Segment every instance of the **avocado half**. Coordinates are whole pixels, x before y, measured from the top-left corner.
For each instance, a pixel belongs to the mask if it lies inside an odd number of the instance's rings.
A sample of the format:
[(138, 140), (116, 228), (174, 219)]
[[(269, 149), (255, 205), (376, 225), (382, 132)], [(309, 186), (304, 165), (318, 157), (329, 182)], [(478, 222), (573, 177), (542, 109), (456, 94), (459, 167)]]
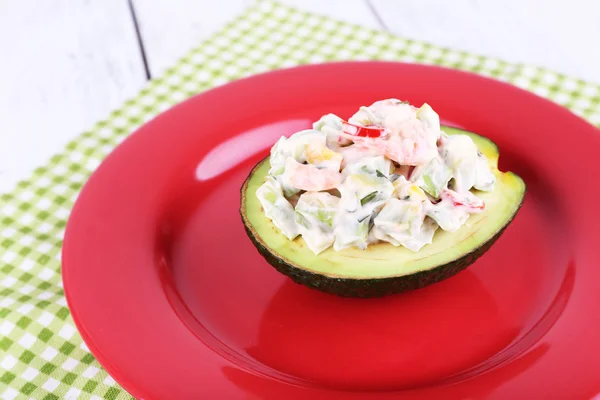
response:
[(265, 215), (255, 192), (263, 183), (270, 167), (268, 157), (259, 162), (252, 170), (241, 188), (241, 203), (240, 212), (247, 234), (261, 255), (276, 269), (296, 282), (318, 290), (341, 296), (367, 298), (384, 296), (420, 288), (453, 276), (474, 262), (490, 248), (514, 218), (522, 204), (526, 190), (525, 182), (513, 172), (500, 172), (497, 167), (499, 155), (498, 147), (490, 140), (473, 133), (450, 127), (443, 127), (448, 135), (463, 134), (470, 136), (483, 154), (488, 158), (491, 169), (497, 179), (493, 192), (477, 191), (476, 195), (485, 201), (486, 207), (485, 212), (471, 215), (466, 224), (457, 231), (452, 233), (437, 229), (432, 242), (415, 253), (403, 247), (396, 247), (388, 243), (371, 244), (364, 250), (352, 248), (337, 252), (330, 248), (316, 256), (308, 247), (300, 236), (291, 242), (279, 231)]

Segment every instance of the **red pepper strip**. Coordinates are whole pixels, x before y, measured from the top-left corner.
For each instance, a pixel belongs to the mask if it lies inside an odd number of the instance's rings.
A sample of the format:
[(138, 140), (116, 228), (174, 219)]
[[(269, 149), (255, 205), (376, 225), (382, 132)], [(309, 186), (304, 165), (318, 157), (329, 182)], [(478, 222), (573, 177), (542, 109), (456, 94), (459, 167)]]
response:
[(365, 137), (369, 137), (374, 138), (381, 137), (384, 131), (384, 128), (374, 127), (368, 127), (357, 125), (355, 125), (345, 121), (342, 121), (344, 133), (354, 136)]
[(442, 196), (443, 197), (441, 198), (446, 197), (450, 199), (454, 206), (462, 206), (466, 207), (470, 210), (484, 210), (485, 206), (485, 204), (484, 203), (476, 205), (477, 204), (471, 204), (465, 203), (459, 200), (449, 192), (447, 191), (443, 191)]

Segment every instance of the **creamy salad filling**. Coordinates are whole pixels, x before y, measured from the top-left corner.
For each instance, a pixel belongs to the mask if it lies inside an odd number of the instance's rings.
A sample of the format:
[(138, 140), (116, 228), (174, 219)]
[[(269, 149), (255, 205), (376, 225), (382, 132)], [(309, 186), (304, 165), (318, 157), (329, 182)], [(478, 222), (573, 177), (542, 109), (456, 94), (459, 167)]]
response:
[(424, 245), (432, 243), (436, 229), (454, 232), (465, 224), (471, 214), (482, 212), (486, 205), (472, 190), (493, 191), (495, 179), (487, 160), (468, 135), (447, 135), (441, 130), (439, 115), (426, 103), (420, 109), (396, 99), (387, 99), (359, 109), (347, 122), (334, 114), (327, 114), (313, 124), (313, 129), (300, 131), (287, 138), (282, 136), (271, 149), (269, 177), (256, 192), (265, 214), (288, 239), (292, 240), (301, 235), (309, 248), (317, 255), (332, 246), (336, 252), (352, 246), (364, 249), (372, 243), (386, 242), (418, 252)]

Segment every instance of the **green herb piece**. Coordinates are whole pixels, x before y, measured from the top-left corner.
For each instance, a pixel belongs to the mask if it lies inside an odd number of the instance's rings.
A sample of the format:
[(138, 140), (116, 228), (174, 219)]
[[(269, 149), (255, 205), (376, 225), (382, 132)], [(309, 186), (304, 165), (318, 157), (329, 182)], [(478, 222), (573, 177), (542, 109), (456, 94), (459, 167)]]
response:
[(367, 195), (360, 200), (361, 206), (363, 206), (368, 203), (375, 199), (378, 193), (379, 192), (375, 191)]

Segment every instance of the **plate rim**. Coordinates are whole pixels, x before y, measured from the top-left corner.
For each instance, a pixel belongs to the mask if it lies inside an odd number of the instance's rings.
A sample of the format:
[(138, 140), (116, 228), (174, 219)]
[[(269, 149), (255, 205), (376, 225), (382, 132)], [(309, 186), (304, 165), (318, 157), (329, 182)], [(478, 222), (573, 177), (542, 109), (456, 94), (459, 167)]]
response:
[(593, 134), (600, 132), (592, 125), (567, 109), (535, 94), (509, 84), (473, 73), (439, 66), (435, 66), (387, 61), (345, 61), (320, 64), (304, 65), (267, 72), (255, 75), (225, 84), (195, 95), (154, 117), (127, 136), (123, 142), (119, 144), (92, 174), (82, 189), (67, 223), (62, 250), (62, 275), (65, 294), (68, 306), (76, 326), (87, 346), (99, 362), (115, 380), (134, 396), (142, 398), (152, 398), (152, 393), (148, 393), (145, 389), (134, 382), (120, 368), (107, 358), (101, 348), (96, 345), (94, 338), (98, 333), (89, 331), (81, 315), (79, 300), (74, 298), (73, 287), (76, 283), (71, 281), (71, 271), (75, 262), (72, 257), (72, 243), (77, 232), (81, 230), (79, 219), (91, 188), (95, 185), (99, 174), (103, 174), (107, 164), (112, 163), (118, 158), (126, 156), (128, 149), (147, 139), (144, 132), (152, 128), (158, 118), (164, 119), (174, 114), (174, 110), (181, 110), (201, 98), (206, 98), (220, 92), (234, 90), (241, 85), (268, 79), (274, 76), (301, 74), (322, 73), (319, 71), (335, 71), (341, 68), (406, 68), (460, 76), (468, 80), (473, 80), (473, 84), (494, 85), (503, 90), (514, 93), (514, 96), (525, 96), (549, 107), (556, 113), (554, 118), (567, 118), (576, 126), (580, 126), (582, 130), (587, 129)]

